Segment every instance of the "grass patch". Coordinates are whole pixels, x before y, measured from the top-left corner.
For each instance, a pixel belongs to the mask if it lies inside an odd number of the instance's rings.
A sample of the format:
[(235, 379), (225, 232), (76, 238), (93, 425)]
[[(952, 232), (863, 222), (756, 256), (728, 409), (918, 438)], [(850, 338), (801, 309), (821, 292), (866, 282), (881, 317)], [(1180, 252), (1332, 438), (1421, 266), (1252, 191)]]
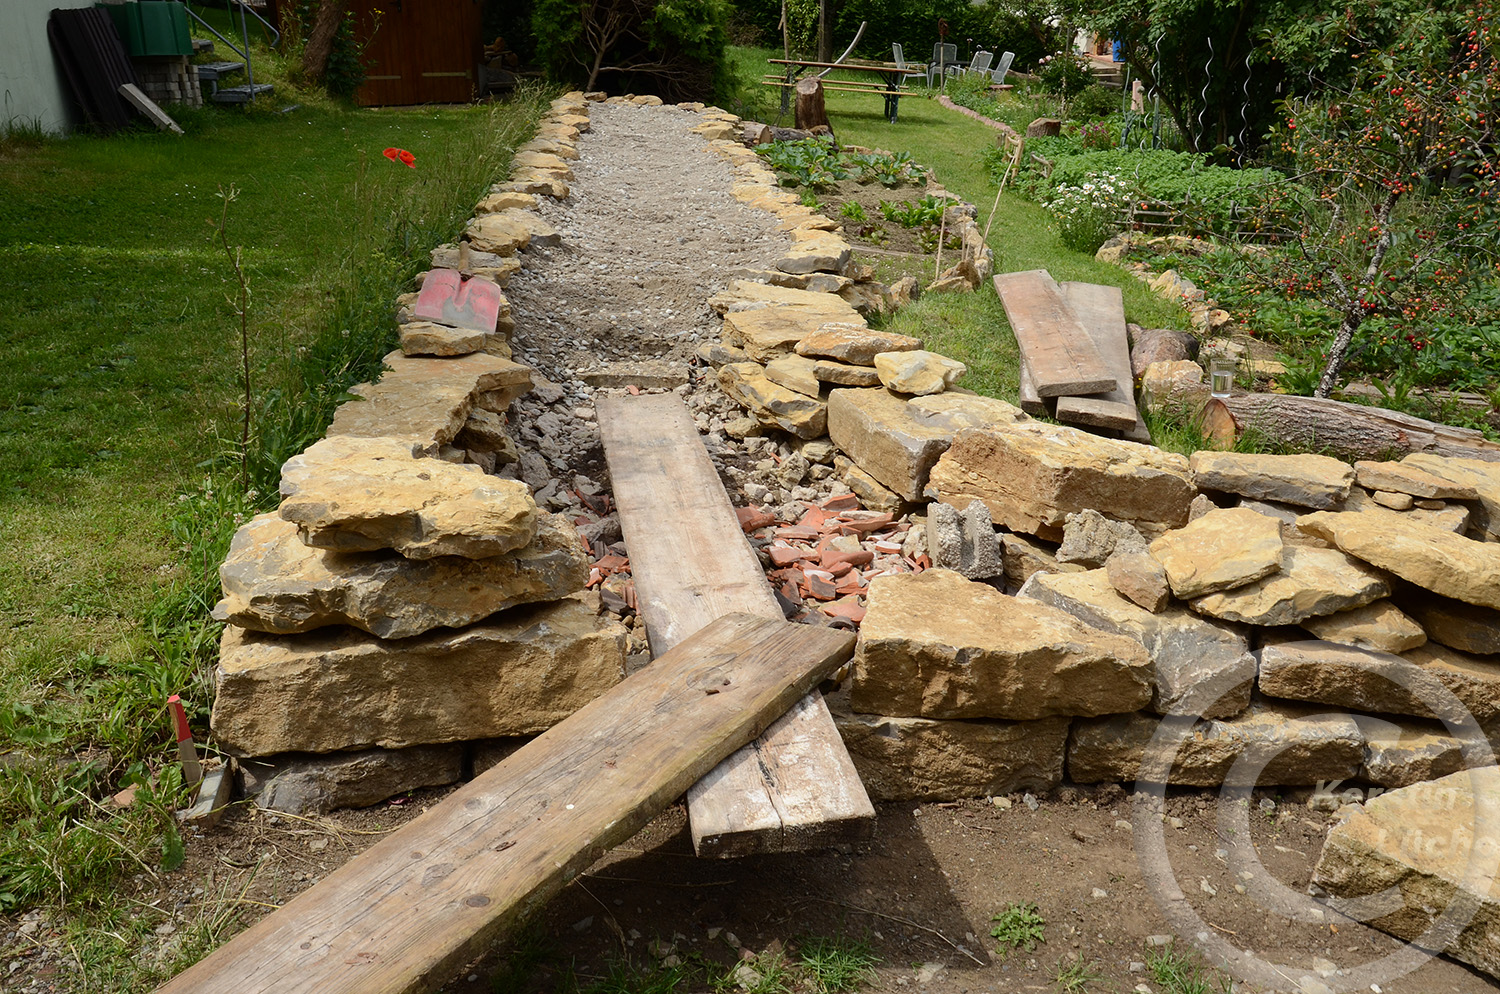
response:
[[(982, 155), (997, 142), (994, 129), (944, 107), (919, 87), (901, 101), (896, 124), (885, 119), (881, 98), (829, 90), (824, 94), (829, 117), (840, 143), (910, 153), (915, 161), (931, 170), (934, 180), (978, 208), (980, 227), (990, 226), (988, 243), (994, 252), (996, 272), (1046, 269), (1059, 281), (1075, 280), (1122, 287), (1127, 319), (1146, 327), (1187, 328), (1187, 314), (1179, 307), (1156, 296), (1126, 270), (1063, 247), (1046, 209), (1007, 189), (995, 207), (996, 186)], [(971, 369), (962, 386), (1015, 402), (1018, 360), (1014, 337), (993, 288), (983, 287), (971, 294), (930, 295), (890, 319), (886, 327), (923, 338), (927, 348), (964, 361)], [(779, 48), (735, 48), (732, 52), (742, 85), (737, 114), (777, 124), (778, 102), (772, 87), (760, 85), (760, 75), (779, 70), (766, 60), (780, 57)], [(864, 258), (875, 262), (882, 280), (911, 272), (911, 268), (871, 253)], [(1031, 114), (1032, 100), (1016, 96), (1017, 114)], [(934, 274), (928, 269), (922, 283), (930, 282)]]
[(1232, 987), (1229, 979), (1208, 968), (1192, 954), (1178, 952), (1173, 943), (1148, 953), (1146, 962), (1147, 971), (1164, 994), (1228, 994)]
[[(217, 570), (237, 523), (274, 502), (280, 463), (319, 435), (349, 385), (378, 375), (380, 357), (396, 343), (391, 301), (425, 265), (428, 248), (453, 237), (488, 184), (505, 174), (513, 147), (530, 136), (545, 95), (531, 91), (502, 106), (362, 111), (316, 100), (292, 113), (214, 108), (180, 114), (186, 137), (131, 131), (115, 136), (4, 144), (9, 169), (0, 173), (0, 292), (13, 359), (0, 370), (0, 753), (11, 753), (0, 766), (0, 911), (46, 903), (79, 950), (79, 967), (99, 989), (134, 990), (210, 948), (226, 924), (210, 914), (199, 923), (202, 942), (174, 939), (171, 963), (139, 958), (142, 937), (115, 887), (126, 872), (149, 882), (180, 864), (183, 850), (170, 813), (180, 800), (164, 698), (183, 693), (200, 738), (205, 739), (219, 629), (207, 614), (218, 593)], [(248, 357), (241, 350), (235, 252), (249, 281)], [(242, 445), (242, 359), (249, 359), (253, 392), (251, 433)], [(104, 799), (130, 782), (141, 784), (135, 806), (117, 812)], [(415, 171), (390, 163), (379, 154), (387, 145), (410, 149), (418, 159)]]
[(800, 966), (807, 974), (818, 994), (843, 994), (857, 989), (874, 978), (874, 969), (880, 962), (867, 940), (845, 937), (809, 937), (801, 941), (799, 953)]

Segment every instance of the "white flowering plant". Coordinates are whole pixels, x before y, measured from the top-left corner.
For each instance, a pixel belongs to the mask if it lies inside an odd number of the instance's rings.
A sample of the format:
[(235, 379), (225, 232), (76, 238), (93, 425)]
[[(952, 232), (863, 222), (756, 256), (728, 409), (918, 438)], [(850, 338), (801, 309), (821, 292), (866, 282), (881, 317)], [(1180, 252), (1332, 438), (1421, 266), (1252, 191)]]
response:
[(1110, 237), (1119, 230), (1118, 218), (1134, 197), (1134, 185), (1116, 172), (1089, 173), (1078, 185), (1061, 184), (1051, 189), (1046, 196), (1045, 203), (1052, 215), (1061, 241), (1067, 248), (1092, 254)]

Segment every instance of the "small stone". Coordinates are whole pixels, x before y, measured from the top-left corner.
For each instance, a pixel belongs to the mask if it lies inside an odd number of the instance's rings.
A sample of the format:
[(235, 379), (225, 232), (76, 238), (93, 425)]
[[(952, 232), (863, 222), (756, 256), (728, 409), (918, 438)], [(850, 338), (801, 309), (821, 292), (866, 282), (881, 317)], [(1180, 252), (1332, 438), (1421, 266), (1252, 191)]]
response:
[(400, 348), (404, 355), (435, 356), (465, 355), (483, 350), (490, 336), (479, 330), (449, 327), (425, 321), (403, 323), (400, 327)]
[(1109, 897), (1107, 891), (1101, 888), (1094, 887), (1091, 891), (1091, 898), (1097, 900)]
[(814, 360), (813, 374), (820, 381), (836, 385), (859, 387), (875, 387), (881, 385), (879, 374), (875, 369), (867, 366), (857, 366), (825, 359)]
[(1372, 493), (1372, 500), (1379, 505), (1397, 511), (1407, 511), (1413, 507), (1413, 498), (1408, 494), (1383, 491), (1376, 491)]
[(1076, 563), (1091, 569), (1103, 566), (1108, 559), (1118, 551), (1147, 552), (1147, 545), (1139, 530), (1127, 523), (1110, 520), (1096, 510), (1089, 508), (1066, 515), (1063, 540), (1057, 551), (1057, 562)]
[(882, 332), (860, 326), (836, 326), (822, 328), (798, 342), (796, 350), (799, 355), (816, 358), (835, 360), (851, 365), (874, 366), (877, 354), (921, 350), (922, 340), (898, 334)]
[(1318, 617), (1303, 620), (1300, 625), (1321, 640), (1397, 654), (1417, 647), (1428, 641), (1424, 629), (1388, 600), (1383, 599), (1365, 606)]
[(819, 398), (822, 385), (814, 370), (816, 363), (812, 360), (793, 354), (787, 354), (776, 358), (765, 366), (765, 375), (770, 381), (815, 399)]
[(366, 807), (410, 790), (453, 783), (462, 775), (464, 749), (461, 745), (425, 746), (396, 750), (378, 749), (311, 757), (281, 757), (253, 760), (255, 803), (259, 809), (298, 815), (322, 814), (335, 809)]
[(1424, 499), (1478, 500), (1478, 495), (1474, 487), (1451, 481), (1407, 462), (1389, 462), (1359, 461), (1354, 464), (1357, 482), (1368, 490), (1400, 493)]
[(1040, 809), (1040, 804), (1036, 797), (1030, 793), (1023, 794), (1023, 802), (1028, 809), (1034, 812)]
[(881, 352), (874, 357), (875, 368), (882, 384), (887, 388), (898, 393), (913, 395), (927, 395), (941, 393), (953, 384), (967, 372), (967, 365), (936, 353), (920, 350)]
[(1419, 590), (1400, 592), (1398, 602), (1405, 612), (1421, 624), (1432, 640), (1463, 652), (1484, 655), (1500, 654), (1500, 611), (1468, 604)]
[(1141, 394), (1148, 409), (1158, 412), (1186, 413), (1199, 411), (1209, 396), (1209, 386), (1204, 380), (1204, 370), (1197, 362), (1184, 360), (1167, 362), (1161, 361), (1151, 362), (1141, 376)]
[(1163, 611), (1171, 596), (1166, 572), (1159, 562), (1146, 551), (1136, 552), (1116, 552), (1105, 562), (1106, 576), (1115, 590), (1142, 608), (1154, 613)]
[(727, 364), (718, 370), (718, 381), (725, 393), (752, 413), (762, 425), (787, 431), (800, 438), (811, 439), (825, 435), (827, 426), (827, 406), (813, 398), (772, 382), (757, 362)]

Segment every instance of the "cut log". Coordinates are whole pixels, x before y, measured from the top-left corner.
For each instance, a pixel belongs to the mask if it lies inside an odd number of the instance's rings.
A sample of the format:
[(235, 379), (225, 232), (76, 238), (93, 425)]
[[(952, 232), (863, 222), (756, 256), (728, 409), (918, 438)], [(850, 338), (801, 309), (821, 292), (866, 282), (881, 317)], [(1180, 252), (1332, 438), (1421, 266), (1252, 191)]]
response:
[(1041, 398), (1093, 394), (1116, 388), (1115, 378), (1088, 334), (1065, 301), (1059, 286), (1046, 271), (1037, 270), (995, 275), (992, 281), (1003, 304), (1033, 385)]
[(748, 121), (743, 124), (742, 135), (742, 141), (746, 146), (753, 147), (771, 143), (773, 140), (772, 129), (763, 123), (752, 121)]
[[(722, 614), (733, 611), (780, 619), (783, 615), (683, 402), (676, 395), (604, 396), (598, 402), (604, 447), (636, 587), (638, 608), (653, 652), (659, 655)], [(694, 849), (701, 855), (731, 856), (762, 852), (791, 851), (868, 838), (873, 830), (874, 810), (820, 694), (811, 694), (749, 746), (737, 752), (687, 792)]]
[(1118, 287), (1065, 281), (1060, 286), (1064, 299), (1094, 343), (1114, 378), (1114, 387), (1100, 394), (1084, 397), (1058, 398), (1056, 416), (1062, 421), (1120, 430), (1125, 439), (1150, 444), (1151, 438), (1137, 410), (1122, 295)]
[(809, 130), (818, 127), (831, 128), (827, 115), (822, 80), (814, 77), (808, 77), (797, 81), (795, 92), (794, 121), (798, 129)]
[(1487, 440), (1479, 431), (1440, 424), (1393, 411), (1320, 398), (1260, 393), (1231, 396), (1224, 402), (1241, 432), (1254, 429), (1274, 441), (1311, 451), (1325, 451), (1350, 460), (1366, 459), (1375, 460), (1397, 459), (1414, 452), (1425, 452), (1443, 456), (1500, 461), (1500, 444)]
[(608, 849), (630, 838), (693, 783), (852, 655), (854, 637), (847, 633), (744, 615), (720, 619), (560, 723), (161, 987), (157, 994), (391, 994), (435, 989), (466, 963), (484, 953), (502, 929), (541, 905)]

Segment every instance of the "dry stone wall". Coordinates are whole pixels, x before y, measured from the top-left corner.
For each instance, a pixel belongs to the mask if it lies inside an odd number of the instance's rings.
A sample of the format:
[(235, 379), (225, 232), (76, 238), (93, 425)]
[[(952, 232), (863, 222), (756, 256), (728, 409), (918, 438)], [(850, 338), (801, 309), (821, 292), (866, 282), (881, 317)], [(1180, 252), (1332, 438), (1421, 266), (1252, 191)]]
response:
[[(719, 339), (651, 364), (587, 371), (560, 387), (513, 360), (515, 320), (503, 302), (493, 331), (415, 320), (413, 296), (399, 301), (402, 349), (387, 358), (388, 373), (339, 411), (327, 439), (287, 464), (283, 507), (244, 526), (224, 567), (226, 630), (213, 728), (227, 750), (254, 761), (262, 783), (284, 766), (300, 786), (270, 792), (324, 807), (367, 766), (393, 789), (458, 775), (458, 747), (475, 763), (554, 723), (622, 678), (625, 649), (640, 643), (627, 557), (605, 494), (566, 472), (578, 452), (557, 441), (556, 425), (593, 416), (580, 388), (675, 389), (685, 395), (789, 618), (862, 628), (859, 652), (833, 708), (857, 767), (874, 797), (946, 799), (1101, 780), (1213, 785), (1248, 762), (1266, 784), (1301, 785), (1354, 777), (1388, 788), (1426, 781), (1459, 768), (1463, 719), (1500, 730), (1500, 463), (1415, 455), (1401, 461), (1347, 463), (1322, 457), (1197, 453), (1193, 459), (1032, 419), (1011, 404), (964, 391), (961, 364), (922, 349), (923, 341), (870, 328), (868, 316), (912, 299), (915, 285), (882, 286), (853, 258), (835, 223), (796, 202), (740, 138), (740, 121), (719, 109), (684, 104), (709, 152), (730, 166), (738, 203), (769, 213), (788, 240), (769, 267), (740, 269), (703, 303), (719, 322)], [(503, 288), (535, 252), (558, 251), (561, 227), (542, 215), (567, 196), (590, 103), (575, 93), (559, 100), (511, 174), (480, 203), (462, 241), (433, 250), (433, 266)], [(1155, 755), (1164, 718), (1193, 720), (1175, 755)], [(966, 250), (954, 278), (988, 271), (988, 250)], [(613, 97), (641, 109), (660, 101)]]

